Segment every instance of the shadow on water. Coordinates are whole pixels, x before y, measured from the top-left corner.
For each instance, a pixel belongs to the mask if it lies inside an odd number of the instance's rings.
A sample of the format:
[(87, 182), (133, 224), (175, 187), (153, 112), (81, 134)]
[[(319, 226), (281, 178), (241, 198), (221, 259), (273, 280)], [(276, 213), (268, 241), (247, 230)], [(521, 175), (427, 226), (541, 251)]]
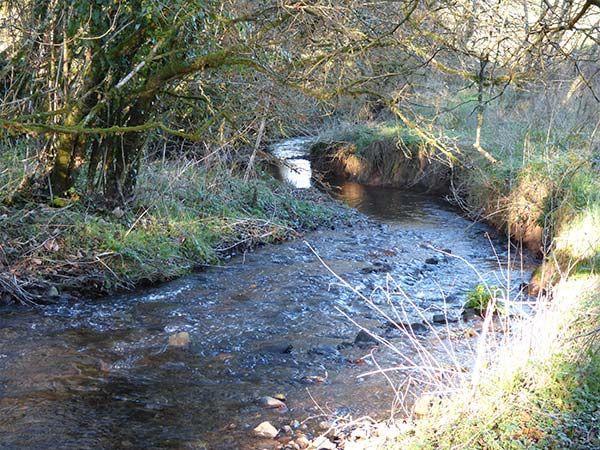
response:
[[(231, 260), (226, 268), (217, 268), (137, 293), (107, 298), (102, 301), (58, 304), (37, 311), (6, 307), (0, 310), (0, 448), (188, 448), (245, 449), (274, 447), (273, 441), (261, 441), (251, 436), (252, 428), (266, 419), (278, 426), (325, 412), (357, 416), (387, 414), (394, 395), (383, 376), (356, 377), (373, 368), (364, 356), (372, 351), (384, 368), (397, 363), (397, 356), (383, 348), (351, 346), (358, 330), (341, 312), (368, 328), (385, 334), (385, 321), (353, 294), (340, 286), (301, 240), (263, 248)], [(471, 223), (435, 198), (345, 182), (335, 196), (373, 218), (367, 225), (318, 231), (305, 237), (329, 266), (365, 294), (388, 283), (391, 278), (400, 283), (426, 316), (444, 309), (458, 315), (465, 292), (480, 280), (458, 259), (440, 257), (431, 247), (447, 249), (475, 264), (488, 282), (500, 284), (503, 275), (497, 259), (506, 262), (508, 255), (504, 242), (487, 238), (488, 227)], [(266, 410), (255, 402), (259, 396), (285, 394), (288, 411)], [(186, 330), (192, 339), (189, 348), (168, 348), (168, 336)], [(413, 351), (403, 337), (388, 335), (388, 339), (406, 356)], [(300, 160), (297, 147), (307, 146), (305, 141), (294, 140), (287, 149), (290, 158)], [(528, 277), (528, 269), (511, 275), (517, 284)], [(373, 301), (384, 305), (386, 299), (374, 296)], [(437, 258), (433, 265), (425, 261)]]

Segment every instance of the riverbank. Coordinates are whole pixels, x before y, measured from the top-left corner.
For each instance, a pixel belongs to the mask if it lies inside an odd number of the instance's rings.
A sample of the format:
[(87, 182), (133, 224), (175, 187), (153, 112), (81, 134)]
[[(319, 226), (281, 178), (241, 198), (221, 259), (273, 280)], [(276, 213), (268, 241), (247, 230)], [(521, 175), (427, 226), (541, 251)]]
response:
[[(300, 236), (305, 232), (344, 221), (349, 211), (317, 190), (295, 190), (267, 176), (246, 180), (225, 169), (207, 169), (198, 161), (152, 162), (140, 173), (135, 199), (125, 206), (112, 209), (103, 208), (101, 200), (83, 202), (76, 198), (51, 205), (34, 203), (15, 206), (0, 206), (0, 300), (27, 303), (42, 303), (70, 297), (97, 296), (173, 279), (205, 265), (217, 264), (225, 258), (262, 244), (278, 242)], [(0, 168), (6, 185), (11, 166), (8, 160), (5, 167)]]
[(340, 126), (322, 134), (312, 148), (312, 157), (315, 165), (321, 172), (371, 185), (390, 186), (415, 189), (443, 196), (463, 210), (473, 220), (486, 222), (538, 255), (544, 257), (544, 263), (532, 279), (531, 292), (535, 294), (547, 283), (555, 283), (564, 271), (591, 270), (600, 265), (600, 180), (598, 164), (592, 147), (580, 138), (580, 145), (569, 148), (557, 145), (556, 151), (542, 150), (542, 144), (529, 143), (529, 151), (512, 149), (510, 153), (501, 149), (492, 152), (490, 160), (460, 139), (444, 138), (436, 139), (426, 134), (419, 134), (398, 122)]
[(600, 447), (597, 417), (600, 392), (600, 359), (598, 343), (598, 325), (600, 321), (600, 276), (577, 276), (562, 281), (554, 289), (553, 303), (538, 307), (537, 313), (531, 320), (514, 325), (516, 335), (500, 350), (471, 391), (462, 392), (435, 405), (426, 418), (417, 422), (411, 431), (387, 443), (387, 448), (417, 449), (452, 448), (459, 445), (468, 448), (528, 448), (553, 449), (572, 448), (584, 449)]
[[(544, 258), (529, 284), (529, 292), (537, 297), (534, 313), (523, 319), (511, 320), (501, 347), (481, 336), (472, 378), (451, 395), (437, 396), (435, 386), (424, 398), (429, 399), (425, 408), (417, 401), (412, 418), (375, 432), (380, 437), (363, 439), (349, 437), (351, 443), (346, 448), (508, 448), (594, 448), (598, 446), (598, 430), (594, 418), (600, 386), (598, 333), (600, 296), (598, 272), (600, 268), (600, 178), (592, 144), (577, 136), (554, 137), (556, 145), (548, 152), (548, 136), (538, 135), (538, 142), (529, 142), (505, 152), (500, 144), (488, 157), (454, 138), (432, 145), (423, 134), (417, 138), (398, 123), (349, 126), (342, 132), (326, 132), (313, 148), (313, 157), (322, 170), (328, 170), (334, 175), (378, 185), (413, 187), (440, 193), (460, 207), (473, 219), (484, 221), (510, 236), (516, 245), (526, 247)], [(372, 425), (354, 435), (369, 436)], [(446, 154), (439, 147), (450, 150)]]

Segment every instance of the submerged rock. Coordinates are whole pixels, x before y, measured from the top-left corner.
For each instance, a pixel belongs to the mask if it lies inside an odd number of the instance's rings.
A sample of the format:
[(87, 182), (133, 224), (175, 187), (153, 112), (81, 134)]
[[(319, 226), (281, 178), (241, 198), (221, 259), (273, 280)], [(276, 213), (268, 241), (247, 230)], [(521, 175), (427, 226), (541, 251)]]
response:
[(389, 321), (384, 324), (384, 327), (387, 327), (391, 332), (396, 331), (401, 332), (401, 331), (417, 333), (423, 333), (429, 330), (429, 327), (425, 325), (422, 321), (406, 322), (407, 323), (401, 322), (395, 322)]
[(260, 437), (268, 438), (272, 439), (276, 437), (279, 431), (268, 421), (264, 421), (256, 427), (253, 430), (254, 435)]
[(283, 401), (273, 397), (268, 396), (264, 396), (259, 399), (259, 404), (266, 408), (268, 408), (287, 409), (286, 405)]
[(358, 334), (356, 336), (354, 340), (354, 344), (360, 345), (363, 344), (377, 344), (379, 343), (376, 338), (364, 330), (360, 330)]
[(451, 315), (443, 314), (434, 314), (432, 319), (434, 323), (441, 324), (457, 322), (458, 318)]
[(185, 332), (179, 332), (169, 336), (168, 341), (168, 345), (171, 347), (180, 348), (184, 348), (189, 346), (191, 342), (189, 333), (184, 331)]
[(463, 312), (462, 311), (462, 316), (463, 320), (468, 321), (473, 319), (477, 317), (478, 313), (476, 309), (472, 308), (465, 308)]
[(390, 264), (379, 262), (374, 262), (372, 266), (365, 267), (360, 270), (360, 272), (365, 274), (374, 273), (386, 273), (392, 271), (392, 267)]
[(51, 286), (47, 291), (47, 296), (52, 298), (56, 298), (59, 297), (59, 293), (58, 289), (54, 286)]
[(283, 344), (269, 344), (261, 348), (262, 353), (284, 354), (291, 354), (294, 348), (292, 344)]
[(314, 355), (327, 356), (332, 357), (339, 356), (339, 352), (337, 348), (331, 345), (319, 345), (309, 350), (308, 353), (310, 355)]

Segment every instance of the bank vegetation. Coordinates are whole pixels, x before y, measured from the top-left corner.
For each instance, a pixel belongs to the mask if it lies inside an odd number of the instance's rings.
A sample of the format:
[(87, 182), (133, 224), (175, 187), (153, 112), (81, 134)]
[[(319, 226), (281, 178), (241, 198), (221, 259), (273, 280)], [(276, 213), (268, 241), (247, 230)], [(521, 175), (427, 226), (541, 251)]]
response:
[[(594, 412), (588, 394), (598, 391), (597, 273), (600, 260), (600, 32), (599, 0), (555, 1), (394, 1), (388, 2), (272, 1), (44, 0), (6, 0), (0, 6), (0, 294), (3, 300), (36, 305), (60, 296), (99, 294), (171, 278), (258, 244), (277, 241), (340, 220), (344, 213), (318, 193), (293, 191), (270, 176), (268, 145), (282, 138), (299, 135), (320, 135), (312, 151), (315, 166), (322, 172), (371, 184), (383, 184), (434, 192), (454, 203), (473, 219), (488, 222), (542, 259), (529, 291), (549, 304), (548, 339), (524, 350), (528, 356), (506, 376), (500, 357), (476, 392), (442, 400), (442, 412), (452, 408), (454, 415), (434, 413), (393, 446), (501, 448), (566, 444), (557, 418), (567, 417), (570, 425)], [(522, 420), (511, 420), (506, 405), (518, 405)], [(518, 344), (505, 351), (521, 351)]]

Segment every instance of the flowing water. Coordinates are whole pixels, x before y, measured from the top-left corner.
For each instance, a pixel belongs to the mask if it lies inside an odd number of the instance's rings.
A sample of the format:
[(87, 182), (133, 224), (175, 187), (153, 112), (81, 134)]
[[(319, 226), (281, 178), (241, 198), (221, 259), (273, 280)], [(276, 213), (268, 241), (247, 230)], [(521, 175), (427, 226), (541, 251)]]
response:
[[(406, 336), (385, 325), (389, 322), (355, 293), (341, 285), (323, 263), (388, 314), (399, 305), (407, 311), (402, 320), (413, 324), (442, 311), (450, 317), (459, 315), (466, 291), (478, 283), (480, 276), (492, 284), (504, 284), (509, 254), (504, 241), (496, 239), (486, 226), (470, 222), (437, 198), (344, 182), (335, 196), (370, 217), (364, 222), (311, 233), (304, 238), (323, 261), (301, 240), (263, 248), (231, 259), (225, 267), (217, 267), (144, 291), (93, 301), (70, 302), (37, 309), (10, 307), (0, 308), (0, 448), (44, 449), (183, 448), (237, 449), (274, 448), (275, 442), (252, 437), (251, 429), (266, 419), (278, 426), (315, 415), (332, 413), (351, 416), (387, 414), (395, 396), (384, 376), (357, 377), (376, 368), (369, 353), (384, 367), (391, 367), (402, 358), (413, 354)], [(300, 188), (310, 186), (310, 163), (305, 157), (308, 140), (290, 140), (274, 150), (283, 159), (281, 175)], [(396, 347), (397, 353), (371, 343), (352, 345), (358, 330), (356, 323), (382, 335)], [(287, 411), (267, 410), (256, 399), (281, 393), (286, 396)], [(532, 261), (525, 256), (511, 261), (521, 269), (511, 275), (515, 287), (528, 276)], [(189, 348), (168, 347), (169, 335), (186, 330), (192, 339)], [(411, 302), (401, 295), (391, 295), (391, 306), (385, 293), (393, 281), (405, 291)], [(415, 336), (426, 345), (433, 333), (425, 331)], [(478, 270), (478, 276), (463, 258)]]

